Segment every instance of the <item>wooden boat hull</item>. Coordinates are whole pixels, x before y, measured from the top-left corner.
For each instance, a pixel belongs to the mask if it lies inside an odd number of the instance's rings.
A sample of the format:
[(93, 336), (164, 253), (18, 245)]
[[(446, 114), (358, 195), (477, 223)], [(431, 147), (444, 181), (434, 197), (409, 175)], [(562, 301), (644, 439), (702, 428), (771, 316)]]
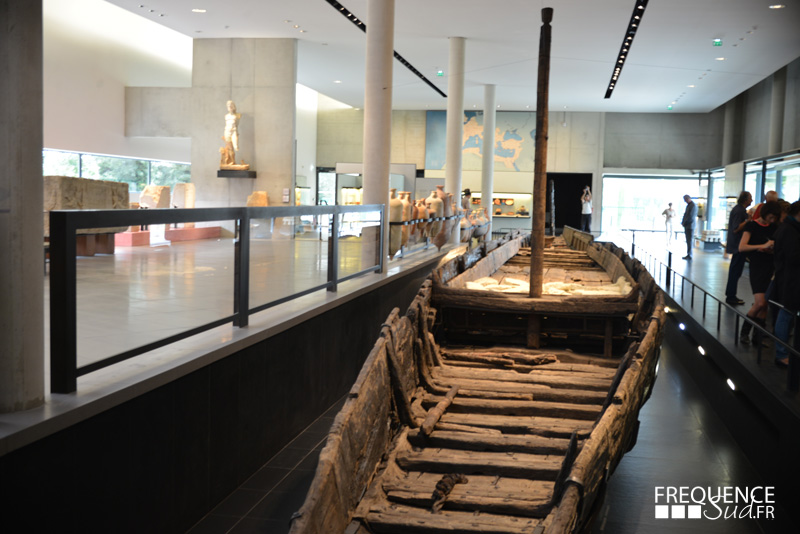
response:
[[(524, 317), (524, 343), (507, 343), (513, 336), (500, 335), (501, 343), (484, 333), (466, 344), (454, 344), (454, 335), (462, 339), (459, 313), (475, 305), (458, 299), (475, 300), (459, 285), (481, 261), (506, 263), (524, 243), (514, 237), (461, 257), (437, 269), (402, 316), (397, 309), (392, 312), (332, 428), (305, 504), (294, 518), (291, 533), (494, 533), (529, 532), (558, 533), (578, 531), (588, 525), (607, 481), (624, 453), (636, 442), (639, 410), (649, 395), (655, 376), (663, 325), (663, 297), (649, 275), (634, 259), (625, 270), (635, 284), (635, 301), (628, 295), (593, 300), (614, 307), (592, 306), (586, 298), (534, 299), (504, 295), (480, 300), (481, 317), (493, 321), (496, 315), (518, 314)], [(598, 314), (603, 336), (579, 340), (584, 353), (573, 351), (554, 323), (544, 323), (533, 348), (528, 325), (557, 313), (569, 316), (577, 308), (579, 314)], [(625, 255), (612, 245), (587, 244), (597, 257), (606, 257), (600, 247), (624, 266)], [(625, 317), (629, 328), (623, 337), (605, 328), (607, 319)], [(474, 330), (484, 330), (472, 317)], [(614, 352), (608, 356), (609, 338)]]

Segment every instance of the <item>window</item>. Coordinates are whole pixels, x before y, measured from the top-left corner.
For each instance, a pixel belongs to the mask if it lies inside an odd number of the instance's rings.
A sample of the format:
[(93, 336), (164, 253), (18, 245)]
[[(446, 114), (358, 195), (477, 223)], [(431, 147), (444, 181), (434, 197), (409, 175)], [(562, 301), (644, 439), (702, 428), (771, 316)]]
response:
[(43, 175), (53, 175), (70, 176), (128, 183), (130, 192), (141, 192), (146, 185), (159, 185), (172, 186), (178, 183), (190, 183), (190, 165), (186, 163), (138, 159), (59, 151), (44, 149), (43, 154)]
[(706, 204), (704, 198), (698, 201), (701, 191), (699, 180), (695, 177), (689, 178), (667, 177), (645, 177), (639, 176), (622, 177), (605, 176), (603, 180), (602, 209), (602, 231), (631, 230), (664, 230), (664, 217), (661, 215), (671, 201), (679, 223), (686, 205), (682, 197), (687, 194), (697, 201), (698, 206)]

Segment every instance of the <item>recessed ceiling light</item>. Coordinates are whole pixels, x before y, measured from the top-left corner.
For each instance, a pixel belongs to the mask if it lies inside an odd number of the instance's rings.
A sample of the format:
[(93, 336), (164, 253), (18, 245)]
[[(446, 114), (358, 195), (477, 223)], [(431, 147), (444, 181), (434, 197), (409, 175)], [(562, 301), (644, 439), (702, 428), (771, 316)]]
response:
[(781, 4), (777, 4), (773, 5), (770, 5), (769, 8), (772, 9), (781, 9), (786, 7), (785, 5)]
[(193, 8), (192, 11), (194, 13), (205, 13), (208, 11), (205, 9), (197, 8)]
[(299, 27), (299, 25), (295, 25), (297, 24), (293, 25), (293, 28), (298, 29)]
[(298, 31), (301, 33), (306, 33), (307, 31), (308, 30), (304, 30), (302, 29)]
[(693, 85), (688, 85), (687, 87), (691, 88), (695, 88), (697, 86)]
[(340, 80), (334, 80), (333, 83), (337, 84), (341, 84), (343, 82)]
[(283, 23), (289, 23), (293, 22), (289, 19), (287, 19), (283, 21), (285, 22)]
[(727, 58), (722, 57), (718, 57), (714, 59), (717, 61), (723, 61)]

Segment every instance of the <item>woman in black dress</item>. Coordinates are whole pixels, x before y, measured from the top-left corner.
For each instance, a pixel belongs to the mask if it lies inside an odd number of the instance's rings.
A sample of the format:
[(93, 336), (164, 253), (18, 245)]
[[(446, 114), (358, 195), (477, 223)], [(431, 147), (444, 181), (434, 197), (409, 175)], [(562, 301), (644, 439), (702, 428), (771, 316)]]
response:
[[(739, 253), (747, 253), (750, 261), (750, 282), (755, 301), (747, 314), (748, 318), (764, 327), (768, 308), (765, 294), (774, 272), (773, 251), (774, 242), (772, 238), (777, 227), (775, 223), (779, 220), (781, 213), (781, 208), (778, 202), (772, 201), (764, 204), (757, 219), (747, 222), (743, 229), (742, 236), (739, 246)], [(749, 336), (752, 325), (746, 321), (741, 328), (740, 343), (750, 344)], [(754, 334), (754, 340), (759, 338), (757, 330)]]

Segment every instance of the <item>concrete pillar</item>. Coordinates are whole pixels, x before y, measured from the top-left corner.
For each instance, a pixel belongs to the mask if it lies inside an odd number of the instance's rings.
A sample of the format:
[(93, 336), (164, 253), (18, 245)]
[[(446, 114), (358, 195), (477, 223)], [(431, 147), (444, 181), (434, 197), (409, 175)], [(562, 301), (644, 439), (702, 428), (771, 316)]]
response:
[[(393, 68), (394, 0), (369, 0), (367, 12), (365, 99), (364, 106), (363, 181), (363, 204), (383, 204), (387, 206), (384, 219), (386, 228), (382, 253), (383, 257), (388, 256), (388, 212), (391, 142), (391, 123)], [(369, 245), (369, 239), (365, 239), (365, 245)], [(365, 260), (368, 255), (365, 248)]]
[(736, 111), (736, 99), (732, 99), (725, 104), (724, 118), (721, 163), (723, 166), (732, 163), (734, 158)]
[(487, 208), (490, 222), (493, 215), (493, 184), (494, 162), (495, 129), (496, 121), (496, 85), (486, 84), (484, 91), (483, 143), (482, 152), (483, 156), (482, 163), (481, 196), (481, 208)]
[(43, 122), (42, 85), (42, 2), (27, 0), (0, 0), (0, 85), (0, 340), (0, 413), (30, 409), (43, 403), (44, 396), (44, 364), (43, 233), (42, 126)]
[(772, 93), (770, 115), (768, 155), (774, 155), (782, 152), (785, 105), (787, 73), (785, 66), (773, 74)]
[[(462, 177), (461, 178), (462, 166), (463, 127), (465, 64), (465, 37), (450, 37), (448, 92), (446, 131), (445, 191), (453, 194), (457, 205), (460, 205)], [(455, 225), (453, 232), (447, 242), (457, 245), (460, 241), (460, 230), (459, 225)]]

